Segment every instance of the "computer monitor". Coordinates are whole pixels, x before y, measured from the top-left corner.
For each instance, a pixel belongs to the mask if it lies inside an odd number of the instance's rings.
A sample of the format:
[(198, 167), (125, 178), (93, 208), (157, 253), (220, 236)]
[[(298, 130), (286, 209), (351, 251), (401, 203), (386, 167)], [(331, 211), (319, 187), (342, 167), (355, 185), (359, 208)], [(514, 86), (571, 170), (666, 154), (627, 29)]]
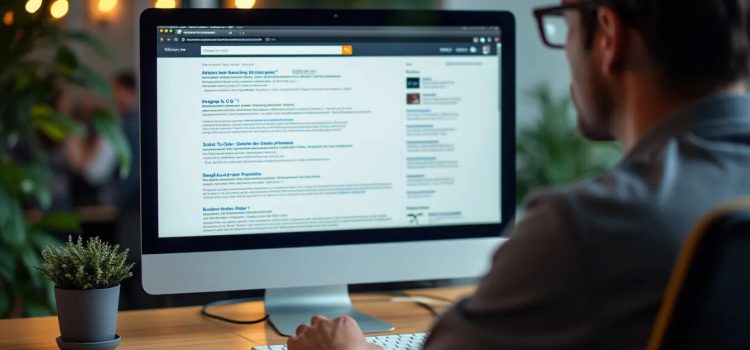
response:
[(444, 279), (478, 276), (488, 269), (491, 253), (500, 245), (502, 228), (511, 221), (515, 206), (515, 53), (513, 16), (506, 12), (275, 10), (148, 10), (140, 16), (142, 209), (142, 273), (144, 290), (153, 294), (265, 289), (265, 308), (277, 330), (288, 335), (313, 314), (352, 314), (366, 331), (390, 330), (390, 326), (351, 310), (347, 284)]

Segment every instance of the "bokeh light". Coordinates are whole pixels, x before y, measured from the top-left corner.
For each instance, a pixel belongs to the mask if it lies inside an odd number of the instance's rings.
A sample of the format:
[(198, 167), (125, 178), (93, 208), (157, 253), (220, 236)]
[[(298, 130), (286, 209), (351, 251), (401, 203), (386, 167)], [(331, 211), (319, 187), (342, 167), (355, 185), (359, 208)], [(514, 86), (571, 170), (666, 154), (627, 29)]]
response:
[(113, 11), (116, 7), (118, 2), (117, 0), (99, 0), (98, 3), (98, 10), (104, 13), (108, 13)]
[(235, 3), (235, 7), (241, 9), (249, 9), (253, 8), (256, 2), (256, 0), (235, 0), (234, 3)]
[(25, 5), (25, 10), (30, 13), (34, 13), (40, 9), (42, 4), (42, 0), (28, 0)]
[(11, 11), (7, 11), (3, 16), (3, 22), (5, 25), (10, 26), (13, 24), (14, 20), (14, 13)]
[(154, 7), (159, 8), (176, 8), (177, 6), (177, 1), (175, 0), (156, 0), (154, 4)]
[(51, 16), (58, 19), (64, 17), (68, 12), (69, 8), (69, 4), (67, 0), (56, 0), (51, 4), (50, 8), (50, 12)]

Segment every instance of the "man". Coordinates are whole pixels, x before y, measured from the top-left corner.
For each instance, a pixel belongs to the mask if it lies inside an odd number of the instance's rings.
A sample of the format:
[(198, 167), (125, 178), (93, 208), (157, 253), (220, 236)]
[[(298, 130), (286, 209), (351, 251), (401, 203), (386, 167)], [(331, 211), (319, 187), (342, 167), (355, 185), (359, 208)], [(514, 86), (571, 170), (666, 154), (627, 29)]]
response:
[(117, 164), (117, 155), (114, 146), (105, 138), (97, 132), (94, 126), (94, 119), (98, 108), (98, 102), (92, 93), (85, 93), (79, 100), (77, 105), (73, 112), (74, 118), (85, 126), (88, 132), (85, 137), (70, 135), (65, 142), (65, 150), (68, 166), (71, 171), (71, 194), (74, 205), (96, 205), (111, 204), (113, 200), (115, 187), (112, 180)]
[[(749, 0), (564, 0), (562, 6), (539, 13), (564, 15), (569, 31), (564, 45), (572, 74), (572, 95), (578, 111), (579, 128), (584, 136), (597, 140), (616, 139), (627, 153), (615, 168), (604, 174), (565, 188), (540, 192), (527, 200), (523, 216), (511, 230), (509, 240), (495, 254), (492, 270), (483, 280), (474, 296), (456, 305), (439, 320), (424, 348), (431, 349), (642, 349), (646, 343), (673, 264), (683, 241), (693, 226), (710, 208), (737, 196), (750, 194), (750, 98), (744, 97), (750, 48), (748, 37)], [(310, 325), (302, 325), (288, 343), (290, 349), (369, 349), (357, 325), (350, 319), (327, 320), (316, 316)]]

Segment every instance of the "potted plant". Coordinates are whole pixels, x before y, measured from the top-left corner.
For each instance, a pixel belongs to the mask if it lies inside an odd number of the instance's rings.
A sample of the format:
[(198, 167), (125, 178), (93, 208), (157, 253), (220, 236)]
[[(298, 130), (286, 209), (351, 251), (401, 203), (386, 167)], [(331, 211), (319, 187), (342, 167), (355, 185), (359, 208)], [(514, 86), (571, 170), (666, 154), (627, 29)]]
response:
[(120, 282), (131, 275), (134, 264), (126, 264), (128, 249), (120, 250), (119, 245), (112, 246), (96, 237), (89, 239), (86, 243), (80, 235), (75, 243), (70, 235), (65, 246), (48, 246), (42, 253), (44, 263), (36, 269), (54, 283), (59, 325), (61, 334), (57, 341), (61, 348), (66, 344), (97, 343), (114, 343), (111, 349), (119, 343), (119, 336), (115, 335), (119, 297)]

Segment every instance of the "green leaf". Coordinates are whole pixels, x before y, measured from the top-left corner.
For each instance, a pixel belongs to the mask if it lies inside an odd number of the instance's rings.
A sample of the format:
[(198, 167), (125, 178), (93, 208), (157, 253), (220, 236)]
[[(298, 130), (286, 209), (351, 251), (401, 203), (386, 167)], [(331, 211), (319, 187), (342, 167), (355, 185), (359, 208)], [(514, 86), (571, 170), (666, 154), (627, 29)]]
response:
[(0, 283), (0, 318), (7, 317), (9, 313), (12, 306), (11, 296), (9, 290), (11, 286), (6, 286)]
[(110, 114), (102, 110), (100, 110), (95, 113), (95, 127), (100, 134), (113, 146), (117, 154), (120, 165), (119, 172), (119, 176), (123, 179), (127, 177), (130, 173), (133, 155), (132, 154), (126, 137), (120, 125)]
[[(44, 214), (39, 222), (35, 223), (34, 226), (40, 230), (56, 232), (67, 232), (65, 233), (80, 231), (81, 227), (77, 216), (71, 213), (59, 212), (50, 212)], [(49, 243), (57, 243), (57, 241), (42, 232), (35, 232), (32, 238), (36, 240), (37, 245), (40, 249), (44, 249)]]
[[(51, 174), (47, 167), (39, 163), (32, 163), (21, 166), (11, 163), (0, 164), (0, 181), (7, 191), (10, 197), (4, 196), (0, 193), (0, 207), (4, 207), (7, 201), (20, 202), (28, 198), (36, 198), (41, 206), (45, 208), (49, 206), (51, 202), (51, 195), (49, 187), (49, 181)], [(0, 209), (0, 222), (3, 222), (5, 216)]]
[(55, 58), (55, 62), (57, 63), (59, 72), (60, 73), (65, 76), (72, 76), (75, 70), (78, 66), (78, 61), (75, 55), (71, 49), (65, 46), (60, 46), (57, 51)]
[[(0, 238), (4, 238), (4, 233), (2, 232), (9, 223), (11, 219), (12, 213), (11, 206), (16, 203), (16, 199), (11, 196), (8, 192), (4, 184), (0, 183)], [(0, 244), (0, 249), (2, 246)]]
[(0, 238), (5, 242), (12, 246), (16, 247), (22, 245), (25, 238), (26, 225), (23, 216), (21, 207), (19, 202), (13, 198), (9, 196), (4, 186), (0, 186), (0, 202), (5, 204), (0, 209)]
[[(10, 162), (0, 163), (0, 181), (1, 181), (5, 192), (0, 194), (0, 204), (19, 201), (17, 197), (22, 196), (21, 188), (21, 184), (24, 178), (24, 173), (22, 168)], [(4, 216), (2, 211), (0, 209), (0, 223), (2, 223)], [(1, 209), (4, 205), (0, 205)]]
[(50, 105), (34, 105), (30, 111), (30, 116), (32, 124), (45, 135), (54, 141), (59, 142), (63, 141), (68, 135), (75, 135), (80, 137), (85, 135), (85, 127), (81, 124), (69, 117), (60, 113), (54, 111)]
[(30, 107), (25, 110), (23, 117), (17, 118), (22, 122), (18, 126), (18, 136), (28, 148), (35, 161), (46, 163), (48, 158), (43, 146), (40, 133), (34, 126), (32, 123), (28, 122), (29, 117), (28, 114)]
[(103, 97), (107, 98), (111, 98), (113, 95), (111, 86), (108, 80), (98, 73), (90, 68), (82, 65), (78, 67), (78, 79), (81, 84), (85, 87), (90, 89), (97, 94)]
[[(12, 250), (7, 247), (0, 245), (0, 281), (12, 281), (16, 273), (16, 264), (15, 255)], [(2, 287), (2, 283), (0, 283), (0, 287)]]
[(108, 49), (96, 38), (87, 32), (85, 31), (69, 31), (66, 35), (69, 39), (83, 44), (94, 50), (96, 53), (105, 58), (110, 58), (111, 55)]
[(41, 278), (40, 274), (36, 269), (41, 263), (40, 255), (32, 245), (28, 245), (21, 247), (20, 257), (22, 265), (27, 272), (30, 279), (32, 285), (36, 287), (41, 287), (44, 280)]
[(23, 194), (27, 196), (32, 196), (37, 199), (38, 202), (42, 209), (47, 209), (51, 205), (52, 199), (52, 195), (49, 186), (49, 180), (51, 177), (51, 172), (46, 166), (39, 164), (29, 164), (21, 167), (24, 177), (20, 183), (20, 189)]

